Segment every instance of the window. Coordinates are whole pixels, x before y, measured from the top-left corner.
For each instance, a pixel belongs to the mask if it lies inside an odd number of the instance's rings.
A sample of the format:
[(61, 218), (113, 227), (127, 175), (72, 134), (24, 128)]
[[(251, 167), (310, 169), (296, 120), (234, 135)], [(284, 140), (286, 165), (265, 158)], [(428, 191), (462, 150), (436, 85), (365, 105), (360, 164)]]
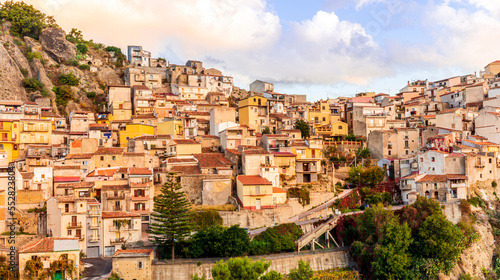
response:
[(139, 261), (138, 264), (138, 268), (141, 269), (143, 268), (143, 264), (142, 261)]
[(492, 159), (490, 157), (489, 161), (490, 165), (492, 163)]
[(112, 160), (116, 160), (116, 156), (112, 156)]
[(423, 162), (423, 158), (420, 158), (420, 162)]
[(100, 160), (103, 161), (104, 160), (104, 156), (100, 156)]
[(389, 150), (388, 153), (388, 155), (391, 155), (391, 150)]
[(435, 162), (435, 157), (432, 157), (431, 160), (433, 162)]
[(72, 235), (72, 230), (67, 230), (67, 235), (70, 236)]
[(344, 128), (342, 126), (338, 126), (338, 129), (341, 130)]

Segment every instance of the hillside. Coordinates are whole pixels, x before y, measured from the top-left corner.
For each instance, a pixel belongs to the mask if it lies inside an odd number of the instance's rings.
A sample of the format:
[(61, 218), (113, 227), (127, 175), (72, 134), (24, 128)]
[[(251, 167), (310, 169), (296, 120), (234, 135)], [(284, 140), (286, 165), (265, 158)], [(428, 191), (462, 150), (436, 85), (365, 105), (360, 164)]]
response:
[[(8, 20), (0, 24), (0, 100), (11, 100), (36, 101), (37, 103), (50, 104), (54, 112), (66, 116), (73, 110), (89, 110), (96, 111), (105, 100), (106, 85), (113, 84), (124, 84), (122, 62), (118, 60), (113, 51), (109, 52), (104, 50), (102, 45), (84, 41), (80, 45), (87, 45), (87, 52), (83, 54), (77, 51), (77, 45), (68, 41), (66, 32), (56, 27), (49, 27), (42, 30), (38, 40), (27, 36), (15, 36), (11, 33), (12, 25)], [(60, 79), (60, 75), (66, 75), (72, 73), (76, 78), (76, 83), (68, 83)]]

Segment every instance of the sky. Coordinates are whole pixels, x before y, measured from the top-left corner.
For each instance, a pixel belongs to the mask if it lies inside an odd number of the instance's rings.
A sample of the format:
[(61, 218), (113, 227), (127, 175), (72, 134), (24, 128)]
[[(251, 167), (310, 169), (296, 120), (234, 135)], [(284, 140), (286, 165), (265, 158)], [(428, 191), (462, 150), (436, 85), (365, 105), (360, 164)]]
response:
[(47, 14), (54, 16), (59, 25), (68, 32), (73, 28), (81, 29), (85, 39), (121, 47), (125, 53), (127, 45), (141, 45), (155, 57), (162, 57), (174, 64), (183, 64), (189, 59), (202, 61), (205, 68), (215, 68), (234, 78), (235, 86), (248, 89), (250, 83), (257, 79), (274, 83), (275, 92), (294, 94), (307, 94), (309, 100), (341, 96), (352, 96), (359, 92), (371, 91), (395, 94), (410, 81), (421, 79), (438, 80), (453, 76), (479, 73), (487, 64), (500, 58), (500, 1), (488, 0), (243, 0), (147, 0), (23, 0)]

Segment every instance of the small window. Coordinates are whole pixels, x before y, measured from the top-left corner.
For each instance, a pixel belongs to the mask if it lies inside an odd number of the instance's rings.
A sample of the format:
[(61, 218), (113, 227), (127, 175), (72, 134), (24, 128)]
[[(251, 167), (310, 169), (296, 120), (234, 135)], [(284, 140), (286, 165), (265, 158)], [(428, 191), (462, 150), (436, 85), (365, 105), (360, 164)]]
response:
[(104, 156), (101, 156), (100, 159), (102, 162), (104, 160)]
[(138, 268), (141, 269), (143, 268), (143, 264), (142, 261), (139, 261), (138, 264)]
[(435, 157), (432, 157), (431, 160), (433, 162), (435, 162)]
[(70, 236), (72, 235), (72, 230), (67, 230), (67, 235)]

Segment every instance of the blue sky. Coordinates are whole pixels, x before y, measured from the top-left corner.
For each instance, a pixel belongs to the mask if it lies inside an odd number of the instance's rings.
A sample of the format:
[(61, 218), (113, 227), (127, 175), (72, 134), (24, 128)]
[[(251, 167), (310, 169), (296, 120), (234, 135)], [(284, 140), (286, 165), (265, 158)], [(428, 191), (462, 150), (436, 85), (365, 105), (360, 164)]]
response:
[(80, 29), (86, 38), (124, 48), (129, 44), (138, 44), (173, 63), (181, 64), (190, 59), (202, 60), (207, 68), (214, 67), (235, 78), (235, 85), (246, 89), (255, 78), (273, 82), (277, 92), (301, 94), (308, 94), (310, 100), (328, 97), (347, 96), (363, 91), (395, 93), (409, 81), (419, 79), (435, 80), (458, 75), (472, 74), (483, 69), (486, 64), (500, 58), (498, 31), (500, 30), (500, 1), (480, 0), (303, 0), (196, 0), (173, 1), (95, 0), (25, 0), (48, 14), (53, 15), (61, 26), (68, 31), (73, 27)]

